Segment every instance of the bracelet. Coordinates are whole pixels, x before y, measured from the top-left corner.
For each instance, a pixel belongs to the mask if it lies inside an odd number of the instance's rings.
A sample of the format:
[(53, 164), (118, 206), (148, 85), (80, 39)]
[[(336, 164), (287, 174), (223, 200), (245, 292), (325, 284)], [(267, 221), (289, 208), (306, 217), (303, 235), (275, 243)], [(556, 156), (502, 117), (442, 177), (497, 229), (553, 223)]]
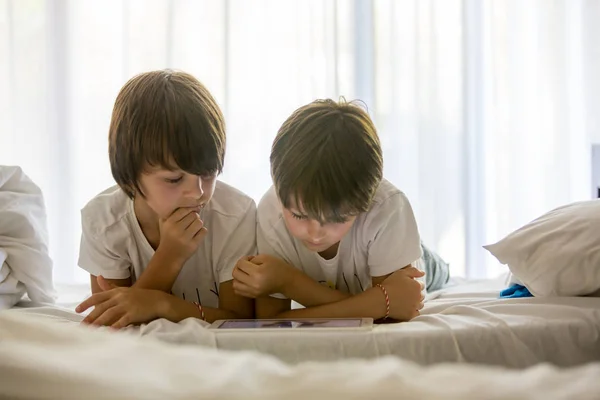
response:
[(388, 294), (386, 289), (383, 285), (379, 284), (375, 285), (380, 288), (382, 291), (385, 297), (386, 307), (386, 313), (384, 317), (383, 318), (384, 320), (388, 318), (390, 313), (390, 303)]
[(205, 314), (201, 304), (198, 302), (193, 302), (193, 304), (195, 304), (200, 312), (201, 316), (201, 320), (206, 321), (205, 316)]

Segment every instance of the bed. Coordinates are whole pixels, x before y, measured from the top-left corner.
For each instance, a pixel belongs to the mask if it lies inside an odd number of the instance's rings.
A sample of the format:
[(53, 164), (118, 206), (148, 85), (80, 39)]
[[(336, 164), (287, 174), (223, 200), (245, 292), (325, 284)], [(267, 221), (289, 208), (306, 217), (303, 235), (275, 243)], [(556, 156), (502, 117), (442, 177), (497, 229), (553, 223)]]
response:
[[(505, 287), (506, 276), (495, 279), (473, 282), (463, 282), (431, 295), (420, 317), (408, 323), (379, 325), (369, 332), (275, 332), (237, 333), (208, 331), (202, 321), (190, 319), (177, 324), (164, 320), (158, 320), (140, 327), (129, 328), (125, 331), (132, 335), (153, 337), (169, 343), (200, 345), (226, 350), (251, 350), (271, 355), (289, 364), (311, 361), (329, 361), (353, 358), (370, 359), (391, 355), (423, 365), (429, 365), (447, 362), (474, 363), (513, 368), (525, 368), (541, 363), (549, 363), (562, 367), (570, 367), (600, 360), (600, 297), (586, 297), (498, 299), (499, 291)], [(75, 325), (82, 317), (72, 311), (77, 303), (88, 295), (87, 286), (59, 287), (60, 297), (56, 307), (42, 307), (26, 300), (7, 312), (33, 315), (37, 317)]]
[(25, 312), (0, 312), (0, 398), (15, 399), (171, 399), (282, 399), (291, 400), (312, 398), (334, 400), (371, 399), (535, 399), (597, 399), (600, 393), (600, 362), (565, 369), (545, 364), (518, 371), (496, 367), (467, 364), (438, 364), (426, 367), (391, 356), (370, 360), (358, 359), (333, 362), (307, 362), (289, 365), (274, 357), (250, 351), (220, 351), (205, 346), (173, 345), (148, 336), (140, 338), (124, 332), (110, 332), (106, 329), (93, 329), (70, 323), (58, 324), (50, 318), (41, 318)]

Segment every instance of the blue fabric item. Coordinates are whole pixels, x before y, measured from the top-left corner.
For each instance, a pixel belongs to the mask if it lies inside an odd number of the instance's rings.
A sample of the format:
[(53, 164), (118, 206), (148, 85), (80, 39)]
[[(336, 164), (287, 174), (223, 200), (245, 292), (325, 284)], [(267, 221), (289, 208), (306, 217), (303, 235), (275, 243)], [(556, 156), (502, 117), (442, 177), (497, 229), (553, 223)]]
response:
[(500, 298), (515, 298), (534, 297), (527, 288), (521, 285), (517, 284), (513, 284), (510, 288), (505, 289), (500, 292)]

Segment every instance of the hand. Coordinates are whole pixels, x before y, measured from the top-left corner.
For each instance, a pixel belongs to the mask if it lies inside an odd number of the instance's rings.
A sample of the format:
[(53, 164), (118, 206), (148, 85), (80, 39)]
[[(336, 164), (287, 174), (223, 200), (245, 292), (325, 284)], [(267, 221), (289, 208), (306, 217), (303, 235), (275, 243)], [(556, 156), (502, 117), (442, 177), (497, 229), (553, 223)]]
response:
[(189, 259), (196, 250), (203, 239), (207, 235), (207, 230), (204, 226), (203, 222), (200, 218), (199, 214), (192, 210), (184, 208), (178, 208), (166, 219), (159, 220), (160, 242), (157, 251), (167, 254), (174, 259), (178, 259), (182, 264)]
[(118, 329), (123, 328), (131, 324), (145, 323), (160, 317), (160, 310), (167, 301), (166, 297), (169, 294), (159, 291), (115, 286), (109, 283), (101, 276), (98, 276), (98, 282), (103, 291), (95, 294), (90, 297), (77, 306), (75, 311), (79, 313), (83, 312), (89, 308), (94, 307), (93, 311), (89, 315), (85, 317), (82, 323), (104, 326), (110, 326)]
[(286, 262), (278, 258), (267, 255), (259, 255), (252, 257), (245, 257), (239, 260), (236, 265), (233, 272), (233, 288), (235, 293), (244, 297), (255, 298), (283, 292), (294, 274), (297, 270)]
[[(390, 305), (390, 312), (389, 317), (395, 320), (404, 321), (408, 321), (420, 315), (420, 311), (424, 305), (424, 293), (423, 295), (424, 284), (416, 279), (425, 276), (424, 272), (411, 266), (402, 269), (395, 272), (385, 279), (381, 284), (386, 290), (388, 294)], [(382, 292), (382, 299), (385, 306), (385, 299)], [(373, 289), (382, 290), (377, 287)]]

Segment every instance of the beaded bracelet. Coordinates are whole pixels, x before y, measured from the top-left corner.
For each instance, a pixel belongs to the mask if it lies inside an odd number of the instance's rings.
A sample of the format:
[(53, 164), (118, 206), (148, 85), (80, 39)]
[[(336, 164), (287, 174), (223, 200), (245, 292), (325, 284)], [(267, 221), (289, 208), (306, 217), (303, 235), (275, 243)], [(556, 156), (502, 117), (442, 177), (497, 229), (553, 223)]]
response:
[(386, 307), (386, 313), (384, 317), (383, 318), (384, 320), (388, 318), (390, 313), (390, 303), (388, 294), (386, 289), (383, 285), (379, 284), (375, 285), (380, 288), (382, 291), (385, 297)]
[(198, 302), (193, 302), (193, 304), (195, 304), (200, 312), (201, 316), (201, 320), (206, 321), (205, 316), (205, 314), (201, 304)]

